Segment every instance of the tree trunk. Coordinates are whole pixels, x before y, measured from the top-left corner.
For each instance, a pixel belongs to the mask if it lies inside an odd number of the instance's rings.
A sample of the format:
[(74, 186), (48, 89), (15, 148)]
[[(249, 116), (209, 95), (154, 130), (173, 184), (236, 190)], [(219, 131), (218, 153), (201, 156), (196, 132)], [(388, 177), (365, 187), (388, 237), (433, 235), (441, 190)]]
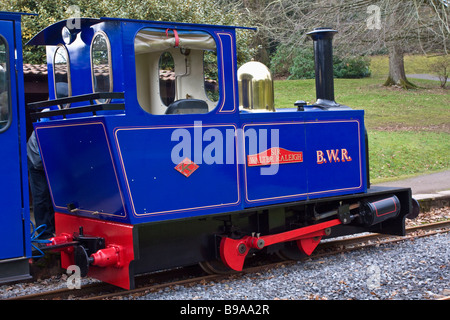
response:
[(404, 63), (404, 53), (402, 48), (397, 44), (393, 44), (389, 49), (389, 74), (388, 78), (384, 84), (386, 86), (392, 86), (394, 85), (402, 87), (404, 89), (410, 89), (418, 87), (407, 80), (405, 72)]

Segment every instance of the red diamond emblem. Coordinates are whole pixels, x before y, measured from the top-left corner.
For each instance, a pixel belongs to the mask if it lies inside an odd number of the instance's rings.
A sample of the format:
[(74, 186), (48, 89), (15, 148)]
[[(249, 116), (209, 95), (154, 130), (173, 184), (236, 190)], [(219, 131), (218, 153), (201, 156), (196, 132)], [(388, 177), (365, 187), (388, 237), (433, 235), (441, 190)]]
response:
[(199, 168), (199, 166), (193, 162), (188, 158), (185, 158), (184, 160), (175, 167), (175, 169), (186, 177), (189, 177), (195, 170)]

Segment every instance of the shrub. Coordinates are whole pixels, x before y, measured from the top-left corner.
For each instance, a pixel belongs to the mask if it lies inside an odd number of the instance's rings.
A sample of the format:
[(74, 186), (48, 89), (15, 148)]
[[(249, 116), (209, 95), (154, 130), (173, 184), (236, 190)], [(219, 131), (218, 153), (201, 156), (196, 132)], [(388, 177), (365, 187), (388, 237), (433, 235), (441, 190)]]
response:
[(439, 78), (440, 82), (440, 86), (441, 88), (445, 88), (445, 86), (450, 75), (450, 55), (446, 55), (444, 56), (438, 57), (435, 61), (429, 64), (429, 66), (433, 73), (435, 73)]
[(289, 76), (289, 67), (291, 66), (292, 62), (292, 51), (284, 45), (279, 45), (274, 55), (271, 57), (270, 62), (270, 68), (273, 75), (279, 77)]
[(370, 60), (366, 57), (361, 56), (341, 58), (335, 56), (333, 64), (334, 74), (335, 78), (358, 78), (369, 77), (371, 73), (369, 68), (370, 64)]
[(288, 78), (289, 80), (302, 79), (310, 79), (315, 77), (314, 54), (313, 50), (309, 48), (303, 49), (297, 52), (296, 56), (294, 57), (290, 68), (289, 69), (290, 74)]
[[(271, 69), (274, 75), (279, 76), (288, 76), (288, 80), (301, 79), (310, 79), (315, 77), (314, 58), (313, 48), (303, 48), (291, 54), (287, 48), (280, 46), (272, 58), (271, 63)], [(339, 78), (361, 78), (370, 76), (370, 60), (366, 57), (359, 56), (355, 57), (340, 57), (336, 55), (333, 58), (333, 67), (334, 77)]]

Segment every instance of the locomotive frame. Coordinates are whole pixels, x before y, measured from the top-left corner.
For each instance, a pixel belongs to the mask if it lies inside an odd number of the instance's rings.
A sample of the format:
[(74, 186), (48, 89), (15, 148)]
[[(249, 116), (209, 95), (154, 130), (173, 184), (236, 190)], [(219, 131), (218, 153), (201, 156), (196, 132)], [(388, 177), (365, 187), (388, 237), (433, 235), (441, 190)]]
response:
[[(311, 105), (299, 101), (292, 109), (254, 110), (240, 106), (239, 99), (244, 96), (238, 76), (236, 53), (236, 27), (108, 18), (82, 19), (57, 22), (38, 33), (28, 45), (46, 45), (49, 80), (50, 100), (29, 105), (37, 111), (32, 115), (37, 121), (34, 125), (55, 209), (56, 233), (49, 248), (60, 248), (63, 268), (77, 264), (82, 273), (127, 289), (133, 288), (135, 275), (163, 269), (200, 263), (206, 271), (241, 270), (247, 255), (257, 253), (276, 254), (283, 258), (295, 259), (314, 250), (322, 238), (367, 231), (403, 235), (405, 216), (412, 218), (419, 213), (409, 188), (370, 188), (368, 169), (368, 150), (363, 111), (352, 109), (334, 102), (331, 41), (335, 30), (318, 29), (310, 33), (315, 45), (317, 102)], [(218, 91), (208, 92), (211, 81), (205, 81), (205, 52), (214, 53)], [(174, 79), (163, 83), (160, 73), (163, 53), (171, 56)]]

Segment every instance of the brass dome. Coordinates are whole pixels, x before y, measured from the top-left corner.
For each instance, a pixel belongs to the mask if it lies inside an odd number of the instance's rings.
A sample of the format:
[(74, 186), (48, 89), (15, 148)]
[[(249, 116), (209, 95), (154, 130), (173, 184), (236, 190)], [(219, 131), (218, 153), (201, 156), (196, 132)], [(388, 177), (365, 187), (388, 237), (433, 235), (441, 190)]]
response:
[(238, 70), (239, 98), (239, 107), (249, 110), (263, 109), (261, 110), (275, 111), (274, 100), (273, 79), (270, 71), (264, 64), (254, 61), (244, 63)]

